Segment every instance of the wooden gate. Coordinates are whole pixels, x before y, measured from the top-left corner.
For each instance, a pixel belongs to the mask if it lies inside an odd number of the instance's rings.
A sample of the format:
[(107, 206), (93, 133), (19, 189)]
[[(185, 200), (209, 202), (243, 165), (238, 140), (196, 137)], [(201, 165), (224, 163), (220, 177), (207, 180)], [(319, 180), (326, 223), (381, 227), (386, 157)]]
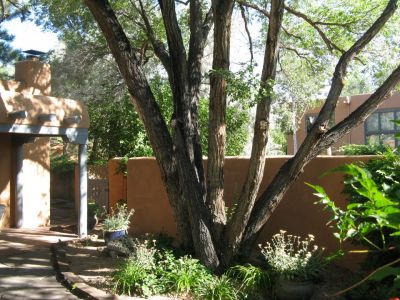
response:
[(89, 202), (94, 201), (99, 207), (100, 208), (104, 207), (108, 212), (108, 191), (109, 193), (108, 184), (108, 179), (90, 179), (89, 177), (88, 182), (88, 200)]
[(103, 166), (89, 166), (88, 171), (88, 201), (94, 201), (99, 207), (103, 212), (103, 206), (108, 212), (108, 207), (109, 189), (108, 184), (107, 167)]

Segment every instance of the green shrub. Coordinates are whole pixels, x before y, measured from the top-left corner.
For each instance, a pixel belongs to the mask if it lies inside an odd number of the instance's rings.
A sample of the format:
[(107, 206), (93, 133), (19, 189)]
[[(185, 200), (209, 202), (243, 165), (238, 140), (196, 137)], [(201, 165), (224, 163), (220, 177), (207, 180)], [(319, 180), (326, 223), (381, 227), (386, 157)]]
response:
[(159, 282), (156, 272), (157, 260), (157, 251), (148, 241), (140, 242), (136, 240), (135, 249), (130, 257), (121, 264), (114, 273), (112, 277), (112, 280), (114, 284), (114, 289), (116, 292), (129, 295), (141, 295), (147, 297), (164, 291)]
[[(219, 277), (215, 276), (209, 281), (207, 285), (200, 286), (195, 292), (196, 299), (213, 300), (231, 300), (244, 299), (240, 292), (235, 285), (235, 284), (227, 275), (223, 275)], [(251, 299), (253, 298), (248, 298)]]
[(51, 156), (50, 161), (50, 168), (51, 172), (60, 173), (64, 173), (68, 172), (72, 174), (73, 174), (74, 170), (74, 164), (76, 163), (67, 156), (63, 155), (59, 156)]
[[(400, 253), (399, 249), (400, 245), (400, 204), (399, 197), (391, 198), (394, 192), (392, 186), (385, 187), (376, 182), (373, 176), (367, 169), (353, 164), (349, 164), (335, 169), (327, 173), (341, 172), (347, 175), (346, 179), (348, 184), (357, 197), (355, 201), (348, 204), (345, 209), (338, 207), (329, 197), (321, 186), (315, 186), (308, 184), (316, 191), (315, 195), (321, 199), (317, 202), (324, 205), (324, 209), (332, 213), (332, 217), (330, 223), (336, 230), (335, 235), (341, 242), (347, 240), (353, 241), (355, 240), (363, 242), (371, 248), (365, 251), (371, 256), (367, 259), (369, 266), (374, 268), (379, 267), (367, 279), (378, 281), (380, 286), (385, 288), (386, 297), (397, 295), (400, 289), (400, 268), (392, 266), (400, 262), (399, 257)], [(382, 289), (373, 289), (377, 284), (366, 286), (362, 286), (356, 291), (353, 289), (352, 293), (363, 293), (362, 299), (381, 299)], [(396, 183), (396, 178), (383, 176), (387, 180)], [(375, 260), (377, 265), (371, 266), (371, 262)], [(376, 161), (371, 164), (376, 166)]]
[(362, 144), (349, 144), (341, 147), (340, 146), (339, 152), (341, 152), (345, 155), (377, 155), (382, 153), (385, 152), (388, 147), (382, 144), (377, 144), (379, 145), (373, 144), (374, 145), (366, 144), (368, 145)]
[(262, 270), (252, 266), (237, 267), (229, 271), (226, 275), (216, 276), (196, 259), (189, 256), (176, 257), (171, 250), (159, 249), (157, 241), (150, 241), (146, 240), (142, 242), (135, 240), (135, 248), (131, 256), (118, 266), (112, 277), (113, 285), (115, 292), (130, 295), (149, 297), (149, 296), (159, 294), (174, 294), (178, 296), (193, 299), (217, 300), (264, 299), (254, 297), (259, 287), (264, 286), (265, 278), (265, 274)]
[(264, 270), (256, 266), (249, 264), (244, 265), (237, 265), (233, 267), (228, 270), (227, 275), (237, 281), (240, 291), (250, 299), (264, 299), (263, 295), (272, 288), (270, 277), (268, 273)]

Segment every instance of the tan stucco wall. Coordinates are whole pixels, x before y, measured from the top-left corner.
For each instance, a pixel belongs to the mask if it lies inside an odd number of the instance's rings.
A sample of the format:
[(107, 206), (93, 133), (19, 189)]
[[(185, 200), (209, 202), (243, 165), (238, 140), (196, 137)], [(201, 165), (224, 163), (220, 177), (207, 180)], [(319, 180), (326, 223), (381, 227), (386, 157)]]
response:
[(2, 220), (0, 220), (0, 228), (10, 227), (10, 191), (11, 161), (12, 154), (11, 145), (11, 138), (9, 134), (0, 133), (0, 147), (1, 151), (0, 160), (0, 170), (1, 168), (0, 177), (0, 203), (6, 206), (5, 214)]
[(119, 170), (121, 159), (115, 158), (117, 159), (111, 159), (108, 163), (108, 169), (109, 191), (109, 207), (115, 207), (116, 203), (122, 199), (127, 200), (127, 177), (121, 172)]
[[(68, 99), (39, 95), (23, 95), (23, 94), (10, 91), (0, 91), (0, 123), (7, 124), (38, 125), (54, 127), (89, 128), (89, 118), (88, 113), (83, 104), (78, 101)], [(24, 119), (16, 119), (8, 118), (7, 113), (26, 109), (28, 117)], [(41, 114), (55, 114), (57, 119), (51, 122), (40, 122), (37, 117)], [(78, 115), (82, 117), (81, 121), (77, 124), (68, 125), (64, 123), (64, 118), (72, 117)]]
[(15, 68), (15, 80), (21, 83), (24, 90), (30, 94), (35, 94), (50, 95), (51, 91), (51, 76), (50, 65), (42, 62), (38, 60), (25, 60), (16, 63)]
[(24, 200), (24, 228), (33, 228), (41, 226), (48, 226), (50, 223), (50, 155), (50, 145), (49, 138), (37, 138), (34, 143), (30, 143), (24, 144), (24, 160), (23, 164), (24, 188), (23, 194)]
[[(312, 194), (312, 190), (303, 183), (308, 182), (323, 185), (338, 205), (343, 206), (345, 202), (344, 196), (341, 192), (343, 188), (341, 175), (333, 175), (321, 178), (320, 175), (325, 171), (337, 166), (350, 162), (370, 159), (366, 157), (321, 156), (313, 160), (305, 169), (297, 181), (290, 189), (262, 231), (259, 237), (259, 242), (264, 242), (281, 229), (285, 229), (290, 233), (304, 236), (310, 233), (315, 235), (318, 244), (327, 248), (327, 252), (337, 250), (339, 246), (338, 242), (333, 236), (332, 230), (326, 226), (330, 216), (323, 211), (321, 206), (313, 204), (316, 199)], [(176, 229), (172, 210), (167, 199), (165, 188), (162, 183), (157, 163), (154, 158), (135, 158), (128, 161), (127, 194), (128, 207), (136, 209), (130, 229), (131, 234), (157, 233), (163, 232), (176, 237)], [(248, 158), (227, 158), (225, 164), (225, 186), (226, 198), (228, 205), (239, 195), (248, 164)], [(290, 156), (268, 157), (261, 190), (264, 189), (282, 165)], [(110, 182), (110, 196), (116, 193), (120, 193), (123, 186), (122, 177), (115, 176)], [(355, 257), (347, 256), (338, 263), (350, 268), (355, 268), (362, 257)], [(108, 165), (115, 169), (115, 161)], [(113, 169), (109, 174), (114, 174)], [(349, 248), (355, 249), (354, 245)]]
[[(359, 107), (371, 95), (365, 94), (363, 95), (355, 95), (350, 97), (350, 103), (345, 103), (347, 99), (344, 97), (340, 97), (335, 113), (335, 122), (338, 123)], [(352, 129), (352, 130), (348, 135), (344, 136), (335, 144), (332, 147), (333, 152), (336, 152), (342, 145), (347, 144), (364, 144), (365, 140), (364, 123)], [(377, 110), (391, 108), (400, 108), (400, 93), (394, 93), (391, 97), (386, 100), (379, 106)], [(306, 135), (306, 129), (305, 118), (303, 117), (299, 126), (297, 133), (297, 140), (299, 147)], [(288, 136), (288, 154), (293, 156), (293, 140), (292, 136)], [(317, 109), (310, 110), (305, 113), (305, 115), (319, 112), (319, 108), (315, 108)]]
[[(50, 211), (50, 188), (49, 184), (50, 180), (50, 162), (49, 153), (50, 147), (49, 138), (37, 138), (34, 143), (28, 143), (23, 145), (24, 153), (23, 169), (24, 183), (24, 213), (24, 222), (23, 227), (32, 228), (49, 225)], [(15, 183), (13, 179), (15, 176), (15, 162), (14, 149), (11, 142), (11, 135), (5, 134), (0, 134), (0, 148), (1, 146), (0, 166), (2, 171), (0, 174), (0, 203), (7, 205), (7, 212), (5, 217), (0, 224), (0, 228), (7, 228), (15, 225), (14, 210), (14, 195)]]

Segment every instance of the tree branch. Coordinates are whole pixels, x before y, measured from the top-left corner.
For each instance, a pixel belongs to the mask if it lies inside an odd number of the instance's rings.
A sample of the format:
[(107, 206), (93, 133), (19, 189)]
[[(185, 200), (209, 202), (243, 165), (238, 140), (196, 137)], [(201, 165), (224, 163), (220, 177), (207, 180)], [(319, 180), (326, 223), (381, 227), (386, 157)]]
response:
[(317, 154), (328, 147), (332, 145), (340, 138), (350, 132), (352, 128), (362, 123), (367, 119), (369, 115), (375, 111), (382, 102), (392, 95), (392, 92), (399, 83), (400, 81), (400, 65), (392, 73), (378, 89), (361, 105), (347, 117), (329, 130), (323, 135), (317, 144), (311, 155)]
[(245, 230), (250, 218), (251, 213), (254, 205), (264, 172), (266, 149), (267, 144), (270, 119), (270, 113), (272, 101), (272, 89), (276, 75), (279, 50), (279, 35), (281, 28), (284, 12), (284, 0), (272, 0), (270, 18), (268, 29), (263, 68), (261, 79), (262, 85), (259, 94), (261, 100), (257, 105), (256, 118), (254, 128), (254, 133), (251, 156), (247, 175), (239, 198), (237, 202), (236, 211), (227, 226), (227, 251), (224, 256), (228, 262), (236, 255)]
[(303, 59), (308, 63), (310, 67), (314, 74), (315, 72), (315, 71), (314, 67), (312, 63), (305, 53), (300, 53), (297, 49), (283, 45), (282, 48), (283, 49), (293, 52), (301, 59)]
[[(349, 62), (353, 59), (355, 55), (361, 51), (382, 28), (397, 9), (397, 0), (390, 0), (382, 14), (364, 34), (349, 50), (342, 55), (337, 64), (328, 96), (310, 132), (306, 137), (295, 156), (286, 162), (281, 168), (268, 187), (254, 206), (251, 217), (242, 242), (242, 250), (246, 252), (255, 240), (257, 234), (265, 223), (269, 218), (283, 196), (299, 175), (304, 166), (312, 159), (323, 149), (322, 145), (326, 146), (324, 135), (328, 130), (328, 124), (335, 110), (338, 99), (344, 85), (344, 80)], [(379, 99), (383, 101), (382, 97), (387, 93), (389, 89), (378, 89)], [(399, 75), (395, 72), (394, 79)], [(386, 87), (390, 87), (389, 82)]]
[(156, 55), (160, 60), (166, 70), (168, 74), (171, 74), (171, 63), (169, 54), (165, 47), (164, 43), (158, 39), (157, 39), (154, 31), (147, 16), (142, 0), (138, 0), (140, 8), (140, 9), (137, 8), (131, 0), (132, 5), (135, 7), (141, 16), (143, 20), (146, 33), (152, 45), (154, 52)]
[(241, 13), (242, 18), (244, 22), (245, 29), (249, 42), (249, 49), (251, 57), (250, 60), (251, 66), (253, 63), (254, 56), (253, 53), (253, 47), (251, 35), (248, 26), (248, 24), (245, 12), (244, 6), (241, 4), (239, 4), (239, 6)]
[(213, 14), (211, 6), (203, 20), (201, 4), (198, 0), (192, 1), (190, 7), (190, 36), (188, 62), (188, 97), (190, 100), (190, 112), (191, 118), (190, 123), (192, 126), (188, 128), (189, 132), (188, 143), (192, 144), (189, 148), (194, 150), (190, 152), (193, 154), (192, 160), (197, 171), (197, 176), (204, 195), (206, 194), (206, 187), (203, 163), (202, 150), (200, 135), (200, 126), (198, 118), (199, 114), (198, 113), (200, 89), (202, 81), (202, 61), (207, 38), (213, 23)]
[(259, 12), (268, 18), (270, 17), (270, 13), (266, 10), (255, 4), (246, 2), (247, 1), (240, 0), (236, 0), (237, 3), (243, 6), (250, 7), (248, 8), (253, 8), (255, 10)]
[(285, 5), (285, 10), (294, 15), (304, 20), (305, 21), (316, 30), (324, 42), (330, 52), (333, 52), (333, 50), (336, 50), (340, 52), (340, 53), (344, 53), (344, 50), (338, 47), (335, 43), (330, 40), (318, 25), (315, 21), (314, 23), (309, 17), (304, 14), (293, 9)]

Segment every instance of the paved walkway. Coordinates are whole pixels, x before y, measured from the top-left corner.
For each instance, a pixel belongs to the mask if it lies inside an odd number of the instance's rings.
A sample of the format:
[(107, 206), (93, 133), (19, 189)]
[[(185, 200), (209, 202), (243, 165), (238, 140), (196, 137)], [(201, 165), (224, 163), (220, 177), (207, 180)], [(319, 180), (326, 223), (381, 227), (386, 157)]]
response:
[(6, 229), (0, 231), (0, 299), (8, 299), (12, 300), (25, 299), (78, 299), (57, 281), (51, 264), (50, 255), (50, 244), (58, 242), (60, 240), (66, 240), (76, 238), (76, 235), (49, 231), (47, 227), (42, 229), (28, 230)]

